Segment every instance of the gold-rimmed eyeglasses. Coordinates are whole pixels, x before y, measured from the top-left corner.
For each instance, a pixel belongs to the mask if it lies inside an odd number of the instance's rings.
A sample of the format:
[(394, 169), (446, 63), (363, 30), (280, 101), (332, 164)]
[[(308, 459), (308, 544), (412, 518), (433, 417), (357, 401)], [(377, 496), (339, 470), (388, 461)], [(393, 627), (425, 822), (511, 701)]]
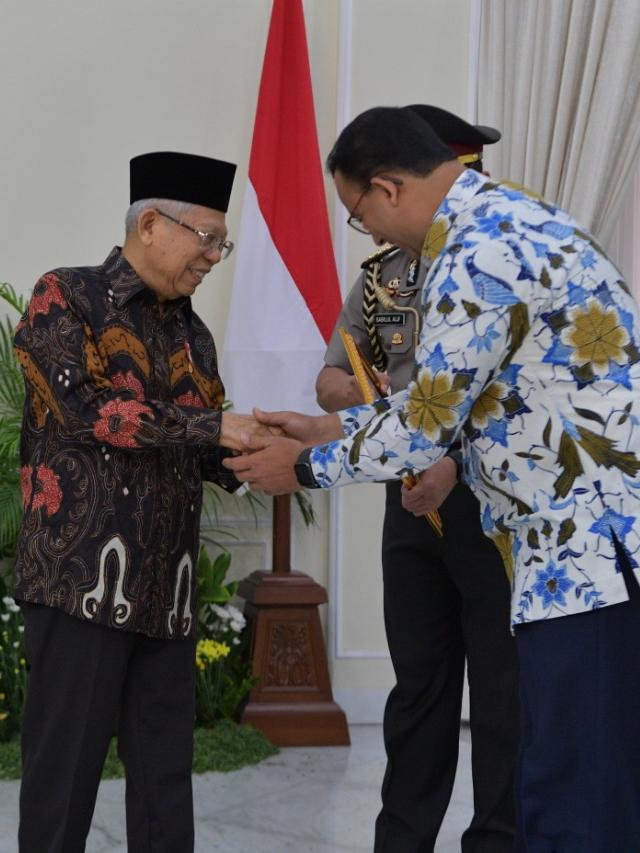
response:
[(233, 242), (221, 237), (214, 232), (204, 232), (175, 218), (161, 210), (156, 209), (156, 212), (165, 218), (183, 227), (199, 237), (202, 251), (207, 252), (214, 250), (219, 252), (222, 260), (226, 259), (233, 250), (234, 246)]

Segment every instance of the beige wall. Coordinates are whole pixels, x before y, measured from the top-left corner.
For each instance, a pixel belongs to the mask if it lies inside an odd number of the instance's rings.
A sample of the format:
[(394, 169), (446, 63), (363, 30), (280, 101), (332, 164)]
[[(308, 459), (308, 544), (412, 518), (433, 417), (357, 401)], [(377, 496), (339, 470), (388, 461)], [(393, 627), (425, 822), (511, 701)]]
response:
[[(98, 264), (122, 237), (122, 222), (128, 199), (128, 159), (147, 150), (176, 149), (218, 156), (240, 164), (228, 218), (230, 235), (237, 234), (260, 72), (271, 5), (270, 0), (59, 0), (0, 0), (0, 90), (2, 155), (0, 159), (0, 277), (27, 293), (40, 273), (57, 265)], [(466, 114), (467, 97), (470, 0), (304, 0), (321, 152), (327, 154), (336, 134), (340, 27), (351, 13), (351, 38), (344, 47), (349, 60), (351, 116), (372, 105), (429, 102)], [(367, 487), (334, 497), (314, 495), (321, 525), (308, 531), (296, 520), (293, 547), (294, 565), (329, 586), (331, 601), (328, 623), (334, 688), (354, 719), (378, 716), (391, 679), (382, 630), (379, 554), (380, 488)], [(221, 515), (242, 538), (233, 546), (235, 576), (259, 563), (270, 566), (269, 521), (263, 516), (257, 527), (230, 508)], [(219, 267), (196, 296), (196, 306), (222, 345), (235, 257)], [(354, 279), (360, 261), (372, 248), (368, 239), (351, 233), (347, 239), (343, 289)], [(334, 197), (328, 180), (330, 210), (333, 218)], [(336, 219), (344, 229), (344, 211)]]

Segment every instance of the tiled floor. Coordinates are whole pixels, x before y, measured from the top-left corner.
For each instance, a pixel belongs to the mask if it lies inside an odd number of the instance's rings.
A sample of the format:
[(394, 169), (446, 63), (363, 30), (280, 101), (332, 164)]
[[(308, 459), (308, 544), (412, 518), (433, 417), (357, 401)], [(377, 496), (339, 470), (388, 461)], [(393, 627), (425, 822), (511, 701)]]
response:
[[(371, 853), (374, 821), (379, 807), (379, 788), (384, 768), (381, 728), (377, 726), (355, 726), (351, 728), (352, 745), (348, 748), (288, 748), (257, 766), (226, 774), (208, 774), (194, 777), (197, 853)], [(125, 853), (124, 806), (124, 783), (120, 780), (102, 782), (86, 853)], [(459, 770), (451, 804), (436, 847), (437, 853), (459, 853), (461, 833), (470, 820), (472, 805), (470, 777), (470, 748), (468, 732), (463, 730), (461, 734)], [(18, 784), (3, 782), (0, 786), (0, 853), (16, 853)]]

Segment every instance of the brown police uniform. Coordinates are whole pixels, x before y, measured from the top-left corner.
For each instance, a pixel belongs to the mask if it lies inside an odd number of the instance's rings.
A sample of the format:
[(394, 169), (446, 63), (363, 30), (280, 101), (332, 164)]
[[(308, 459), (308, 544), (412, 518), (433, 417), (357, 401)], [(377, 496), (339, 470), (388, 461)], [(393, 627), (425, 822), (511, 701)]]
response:
[[(403, 510), (399, 482), (387, 483), (382, 548), (385, 627), (397, 682), (387, 701), (384, 720), (384, 738), (388, 761), (382, 788), (382, 808), (376, 823), (375, 853), (425, 853), (433, 849), (450, 797), (456, 771), (465, 660), (469, 678), (474, 815), (462, 838), (462, 853), (509, 853), (514, 841), (513, 777), (517, 742), (517, 672), (515, 646), (509, 632), (509, 586), (498, 551), (482, 532), (477, 501), (466, 486), (458, 483), (440, 509), (445, 536), (439, 539), (425, 519)], [(419, 331), (421, 289), (427, 270), (398, 249), (373, 253), (347, 298), (325, 355), (325, 364), (351, 372), (337, 329), (344, 325), (370, 362), (389, 373), (393, 393), (407, 386), (413, 369), (416, 336)]]

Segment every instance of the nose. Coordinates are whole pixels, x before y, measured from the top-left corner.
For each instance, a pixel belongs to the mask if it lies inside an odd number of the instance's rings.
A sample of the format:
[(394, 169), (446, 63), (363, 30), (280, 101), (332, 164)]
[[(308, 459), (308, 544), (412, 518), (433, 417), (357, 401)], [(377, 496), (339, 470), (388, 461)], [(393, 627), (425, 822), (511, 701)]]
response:
[(203, 252), (203, 256), (212, 266), (220, 262), (221, 258), (221, 250), (215, 246), (208, 249)]

